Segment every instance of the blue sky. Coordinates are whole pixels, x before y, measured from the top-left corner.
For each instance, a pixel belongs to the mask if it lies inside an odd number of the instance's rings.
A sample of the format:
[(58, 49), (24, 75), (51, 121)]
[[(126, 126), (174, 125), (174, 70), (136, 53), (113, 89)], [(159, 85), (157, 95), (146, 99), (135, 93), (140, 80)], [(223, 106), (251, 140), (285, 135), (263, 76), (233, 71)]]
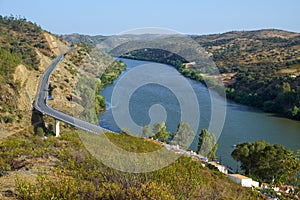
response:
[(0, 15), (18, 15), (25, 16), (28, 20), (33, 21), (40, 25), (45, 29), (55, 34), (80, 33), (94, 35), (100, 34), (105, 35), (117, 34), (121, 32), (136, 28), (151, 27), (159, 27), (171, 29), (182, 33), (195, 34), (221, 33), (233, 30), (251, 30), (267, 28), (274, 28), (300, 32), (300, 16), (299, 14), (300, 4), (299, 0), (238, 0), (164, 0), (94, 0), (77, 1), (59, 0), (44, 1), (40, 0), (0, 0)]

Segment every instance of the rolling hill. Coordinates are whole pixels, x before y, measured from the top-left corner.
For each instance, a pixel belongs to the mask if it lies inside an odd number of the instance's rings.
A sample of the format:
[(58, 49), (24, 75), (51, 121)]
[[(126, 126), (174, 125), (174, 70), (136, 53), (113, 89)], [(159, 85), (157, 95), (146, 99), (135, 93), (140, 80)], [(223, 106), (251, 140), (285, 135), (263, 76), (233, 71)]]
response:
[[(0, 199), (8, 200), (13, 199), (145, 199), (151, 198), (159, 199), (258, 199), (260, 195), (231, 181), (219, 172), (203, 167), (198, 163), (187, 157), (182, 157), (168, 167), (149, 173), (133, 174), (121, 172), (106, 166), (92, 156), (87, 150), (80, 139), (75, 129), (66, 124), (61, 125), (61, 137), (57, 138), (53, 137), (53, 120), (49, 117), (40, 115), (32, 110), (32, 105), (41, 75), (55, 57), (69, 49), (69, 44), (61, 40), (56, 36), (44, 30), (37, 25), (23, 18), (7, 17), (0, 16), (0, 78), (1, 82), (0, 107)], [(52, 106), (65, 112), (71, 112), (75, 103), (78, 107), (78, 113), (90, 110), (82, 105), (84, 101), (83, 94), (93, 95), (97, 94), (99, 79), (108, 84), (117, 76), (123, 66), (114, 62), (113, 67), (109, 69), (109, 73), (105, 75), (107, 63), (111, 62), (102, 53), (93, 51), (91, 47), (82, 43), (76, 43), (71, 53), (67, 55), (57, 68), (51, 78), (51, 82), (54, 89), (53, 94), (54, 99), (50, 102)], [(137, 138), (126, 135), (113, 134), (107, 136), (122, 148), (134, 151), (151, 151), (158, 148), (156, 144)], [(104, 74), (105, 79), (101, 79), (98, 74)], [(94, 98), (89, 98), (90, 102), (96, 103)], [(89, 117), (90, 112), (83, 113)], [(94, 113), (96, 107), (91, 107)]]
[[(201, 35), (195, 35), (189, 36), (195, 41), (204, 48), (216, 65), (222, 77), (223, 82), (226, 88), (227, 97), (239, 103), (259, 108), (267, 112), (272, 112), (293, 119), (300, 119), (300, 81), (300, 34), (281, 30), (271, 29), (248, 31), (234, 31), (221, 34)], [(181, 63), (185, 63), (185, 60), (169, 52), (164, 52), (160, 49), (148, 49), (135, 50), (121, 56), (134, 59), (148, 60), (170, 64), (176, 67), (183, 75), (196, 80), (203, 81), (200, 75), (209, 75), (209, 71), (193, 71), (185, 69)], [(132, 46), (139, 46), (139, 43), (149, 42), (149, 35), (146, 39), (144, 35), (139, 36), (132, 36), (133, 41), (129, 42), (125, 45), (115, 48), (114, 51), (124, 52)], [(110, 40), (128, 40), (128, 36), (121, 35)], [(98, 41), (94, 40), (94, 36), (89, 38), (95, 46), (99, 45)], [(71, 41), (75, 39), (67, 35), (63, 37)], [(157, 40), (157, 36), (152, 37)], [(177, 49), (183, 47), (173, 47)], [(162, 41), (167, 40), (159, 38)], [(77, 35), (78, 40), (81, 38)], [(179, 50), (174, 51), (179, 53)]]

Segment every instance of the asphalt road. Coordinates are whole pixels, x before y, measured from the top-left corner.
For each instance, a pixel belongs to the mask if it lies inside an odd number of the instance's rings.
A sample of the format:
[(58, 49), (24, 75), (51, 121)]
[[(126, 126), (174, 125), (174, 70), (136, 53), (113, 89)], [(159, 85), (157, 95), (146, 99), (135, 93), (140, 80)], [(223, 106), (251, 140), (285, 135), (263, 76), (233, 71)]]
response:
[(48, 95), (49, 79), (51, 74), (57, 65), (63, 58), (66, 53), (58, 56), (53, 62), (47, 69), (41, 78), (39, 87), (36, 99), (34, 105), (35, 109), (46, 115), (50, 116), (58, 120), (66, 123), (76, 127), (85, 131), (99, 133), (107, 132), (107, 131), (111, 132), (112, 131), (106, 129), (99, 126), (74, 117), (50, 107), (47, 103)]

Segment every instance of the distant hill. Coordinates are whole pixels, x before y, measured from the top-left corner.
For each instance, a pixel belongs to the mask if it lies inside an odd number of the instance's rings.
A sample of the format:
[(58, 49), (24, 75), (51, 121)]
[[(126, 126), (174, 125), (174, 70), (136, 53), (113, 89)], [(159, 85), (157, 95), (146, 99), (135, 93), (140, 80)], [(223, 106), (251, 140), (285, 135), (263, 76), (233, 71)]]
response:
[[(273, 29), (264, 29), (266, 30), (248, 31), (235, 31), (221, 34), (217, 34), (200, 36), (191, 36), (194, 39), (210, 53), (212, 53), (214, 60), (224, 72), (230, 71), (234, 71), (234, 65), (237, 65), (246, 67), (255, 65), (258, 66), (270, 66), (282, 67), (294, 64), (298, 64), (300, 61), (300, 34), (296, 33)], [(222, 67), (228, 68), (227, 70)]]
[[(195, 35), (189, 36), (196, 41), (210, 53), (211, 53), (214, 60), (220, 68), (221, 73), (235, 71), (235, 65), (244, 66), (256, 65), (261, 66), (269, 65), (281, 67), (300, 63), (300, 34), (281, 30), (271, 29), (262, 29), (264, 30), (246, 31), (233, 31), (221, 34), (201, 35)], [(108, 36), (92, 36), (76, 34), (69, 35), (63, 35), (62, 38), (71, 43), (82, 42), (96, 47), (98, 45), (105, 40), (111, 41)], [(122, 35), (114, 38), (113, 40), (129, 38), (136, 40), (147, 40), (147, 35)], [(152, 40), (154, 37), (152, 34)]]
[(100, 43), (108, 37), (104, 36), (100, 36), (102, 35), (94, 36), (84, 35), (75, 33), (73, 34), (66, 35), (62, 35), (59, 37), (66, 41), (70, 43), (70, 44), (74, 44), (80, 42), (82, 42), (86, 44), (91, 46), (95, 46)]
[[(223, 83), (226, 87), (227, 97), (234, 100), (239, 103), (260, 108), (268, 112), (274, 112), (287, 117), (295, 119), (300, 119), (300, 79), (300, 34), (283, 30), (269, 29), (249, 31), (233, 31), (221, 34), (201, 35), (195, 35), (189, 36), (193, 39), (205, 49), (216, 64), (222, 76)], [(148, 60), (167, 63), (173, 65), (179, 62), (169, 60), (175, 59), (181, 62), (185, 61), (167, 52), (163, 53), (161, 49), (147, 49), (147, 51), (140, 49), (122, 56), (130, 58)], [(131, 47), (149, 39), (149, 37), (132, 35), (131, 37), (136, 40), (134, 44), (127, 43), (126, 45), (120, 46), (114, 49), (114, 52), (121, 52)], [(106, 39), (112, 44), (116, 41), (128, 40), (128, 35)], [(191, 72), (186, 72), (189, 70), (181, 70), (184, 74), (191, 78)], [(94, 40), (90, 38), (95, 46), (99, 45), (98, 41)], [(154, 36), (152, 38), (158, 38), (157, 41), (165, 39)], [(199, 75), (194, 80), (200, 80)], [(177, 46), (173, 48), (182, 48)], [(177, 66), (176, 68), (182, 68)]]

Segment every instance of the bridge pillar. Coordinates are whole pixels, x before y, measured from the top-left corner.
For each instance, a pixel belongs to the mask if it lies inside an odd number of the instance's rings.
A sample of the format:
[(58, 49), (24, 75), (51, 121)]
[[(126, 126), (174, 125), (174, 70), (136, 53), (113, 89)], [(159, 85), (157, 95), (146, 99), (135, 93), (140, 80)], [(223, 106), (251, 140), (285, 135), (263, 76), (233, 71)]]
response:
[(59, 128), (60, 121), (56, 119), (55, 120), (55, 131), (56, 137), (59, 137), (60, 135), (60, 126)]

